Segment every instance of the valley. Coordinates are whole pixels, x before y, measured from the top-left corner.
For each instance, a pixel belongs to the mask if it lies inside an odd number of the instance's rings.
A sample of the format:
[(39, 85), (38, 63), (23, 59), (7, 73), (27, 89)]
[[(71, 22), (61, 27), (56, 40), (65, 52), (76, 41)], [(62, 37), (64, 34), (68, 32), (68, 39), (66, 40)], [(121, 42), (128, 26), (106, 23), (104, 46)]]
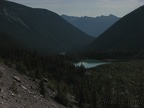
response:
[[(53, 56), (41, 56), (33, 52), (29, 52), (25, 50), (17, 50), (17, 52), (12, 52), (8, 54), (7, 52), (0, 53), (0, 62), (6, 64), (1, 66), (1, 68), (5, 68), (6, 72), (10, 72), (11, 78), (14, 82), (13, 76), (19, 76), (22, 83), (16, 82), (17, 85), (21, 85), (27, 88), (26, 84), (23, 84), (22, 80), (26, 80), (25, 75), (33, 82), (32, 88), (28, 89), (31, 91), (36, 93), (36, 95), (41, 94), (43, 102), (44, 102), (43, 106), (45, 107), (56, 108), (56, 106), (51, 106), (51, 102), (56, 105), (58, 105), (58, 108), (62, 108), (68, 106), (74, 108), (104, 108), (108, 106), (112, 108), (119, 107), (125, 107), (130, 108), (143, 106), (143, 90), (144, 60), (139, 58), (135, 59), (132, 58), (127, 60), (118, 59), (109, 59), (110, 63), (101, 65), (91, 68), (86, 69), (82, 66), (76, 67), (70, 63), (84, 58), (81, 56), (69, 56), (65, 55), (65, 56), (61, 55)], [(25, 97), (29, 99), (24, 100), (17, 96), (21, 95), (21, 91), (18, 90), (24, 89), (18, 87), (17, 94), (13, 89), (9, 89), (8, 93), (11, 93), (15, 96), (10, 96), (12, 94), (7, 94), (9, 96), (9, 99), (15, 99), (19, 98), (21, 101), (25, 102), (30, 99), (34, 100), (33, 97)], [(35, 103), (32, 106), (33, 101), (29, 103), (22, 104), (16, 101), (17, 102), (10, 101), (8, 100), (3, 103), (5, 98), (1, 98), (3, 105), (7, 104), (5, 105), (11, 104), (15, 106), (20, 105), (25, 105), (30, 107), (29, 104), (33, 108), (34, 106), (39, 107), (41, 103)], [(0, 72), (0, 80), (4, 85), (1, 89), (1, 93), (5, 92), (5, 87), (7, 88), (11, 85), (7, 85), (3, 82), (7, 82), (5, 77), (3, 69)], [(41, 86), (39, 85), (41, 81), (43, 82)], [(29, 80), (26, 81), (30, 84)], [(107, 59), (106, 57), (102, 59)], [(13, 71), (11, 72), (7, 70)], [(48, 98), (48, 103), (47, 101)]]
[[(91, 26), (97, 35), (91, 35), (75, 27), (73, 21), (79, 26), (89, 28), (89, 22), (95, 23), (96, 18), (86, 17), (74, 17), (63, 15), (61, 16), (54, 12), (47, 10), (48, 9), (33, 8), (23, 5), (5, 0), (0, 0), (0, 107), (3, 108), (144, 108), (144, 64), (144, 20), (143, 22), (144, 16), (143, 12), (144, 10), (144, 6), (140, 7), (121, 18), (119, 18), (113, 15), (97, 17), (97, 27)], [(101, 32), (96, 31), (103, 25), (103, 22), (105, 26)], [(99, 21), (100, 25), (98, 25)]]
[(100, 35), (110, 27), (116, 22), (120, 19), (120, 18), (114, 15), (110, 14), (109, 16), (103, 16), (105, 15), (94, 17), (90, 17), (86, 16), (80, 17), (73, 16), (61, 15), (62, 17), (63, 18), (71, 24), (87, 34), (95, 38), (96, 38)]

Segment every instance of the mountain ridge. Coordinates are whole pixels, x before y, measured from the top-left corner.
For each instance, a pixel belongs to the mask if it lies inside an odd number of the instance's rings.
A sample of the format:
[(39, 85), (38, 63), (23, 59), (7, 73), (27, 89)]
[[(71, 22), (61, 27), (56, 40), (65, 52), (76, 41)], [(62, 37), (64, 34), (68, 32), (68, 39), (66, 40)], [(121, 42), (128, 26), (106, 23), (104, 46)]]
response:
[(78, 28), (82, 31), (86, 33), (91, 36), (96, 37), (97, 37), (101, 34), (106, 30), (117, 21), (121, 18), (119, 18), (111, 14), (109, 16), (105, 16), (103, 15), (95, 17), (84, 16), (80, 17), (70, 16), (65, 15), (61, 15), (63, 18), (73, 25)]
[(89, 43), (94, 39), (68, 23), (62, 18), (57, 14), (51, 11), (45, 9), (31, 8), (17, 3), (6, 1), (1, 1), (0, 16), (0, 23), (1, 23), (0, 27), (0, 31), (5, 33), (10, 36), (22, 46), (33, 50), (37, 50), (38, 52), (47, 53), (59, 53), (65, 51), (65, 52), (71, 49), (72, 48), (76, 48), (76, 47), (85, 45)]
[(143, 30), (144, 26), (144, 22), (143, 20), (144, 16), (143, 12), (144, 10), (144, 6), (142, 6), (128, 14), (122, 18), (106, 31), (91, 43), (88, 47), (89, 50), (94, 51), (103, 51), (126, 50), (140, 50), (144, 49), (144, 43), (143, 45), (144, 39), (143, 33), (144, 34)]

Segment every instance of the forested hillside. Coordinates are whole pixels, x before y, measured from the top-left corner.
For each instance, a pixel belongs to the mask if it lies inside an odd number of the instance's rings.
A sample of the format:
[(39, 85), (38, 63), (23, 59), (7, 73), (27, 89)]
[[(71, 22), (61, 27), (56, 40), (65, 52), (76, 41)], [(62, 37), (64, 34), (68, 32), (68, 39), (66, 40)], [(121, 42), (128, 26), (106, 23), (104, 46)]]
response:
[(60, 55), (54, 56), (43, 56), (39, 55), (35, 52), (31, 52), (27, 50), (23, 49), (0, 49), (0, 61), (5, 63), (8, 66), (12, 68), (17, 70), (21, 74), (26, 75), (30, 77), (34, 80), (39, 79), (42, 81), (43, 78), (48, 79), (48, 84), (43, 86), (43, 82), (39, 92), (45, 97), (46, 93), (44, 86), (45, 86), (55, 92), (56, 94), (53, 99), (62, 104), (66, 106), (77, 106), (81, 108), (125, 108), (123, 107), (129, 108), (133, 108), (134, 106), (138, 106), (141, 108), (143, 108), (143, 95), (142, 97), (143, 91), (143, 75), (144, 67), (143, 69), (144, 62), (139, 60), (130, 60), (122, 62), (113, 62), (109, 64), (102, 65), (95, 68), (89, 69), (85, 69), (83, 66), (79, 67), (75, 67), (72, 63), (72, 61), (76, 61), (80, 57), (72, 56), (64, 56)]

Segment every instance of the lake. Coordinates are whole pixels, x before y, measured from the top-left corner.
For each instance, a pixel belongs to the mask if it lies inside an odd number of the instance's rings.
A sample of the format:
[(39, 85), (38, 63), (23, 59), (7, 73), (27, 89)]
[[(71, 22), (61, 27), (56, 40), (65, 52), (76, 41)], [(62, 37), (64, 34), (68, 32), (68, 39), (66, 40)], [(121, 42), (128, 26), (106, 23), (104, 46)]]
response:
[(100, 65), (107, 64), (109, 62), (99, 61), (101, 60), (90, 59), (86, 59), (84, 60), (79, 61), (81, 62), (74, 63), (75, 66), (78, 67), (76, 66), (80, 67), (82, 65), (86, 68), (88, 69), (89, 68), (95, 67)]

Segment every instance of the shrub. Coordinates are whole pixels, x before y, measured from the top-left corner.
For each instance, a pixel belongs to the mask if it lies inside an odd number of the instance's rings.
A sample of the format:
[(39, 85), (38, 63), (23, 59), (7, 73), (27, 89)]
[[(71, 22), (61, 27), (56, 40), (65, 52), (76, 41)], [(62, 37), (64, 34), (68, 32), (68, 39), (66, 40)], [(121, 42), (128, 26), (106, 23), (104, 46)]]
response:
[(19, 73), (24, 74), (26, 74), (27, 70), (27, 67), (21, 62), (20, 62), (16, 64), (16, 69)]
[(40, 92), (40, 94), (44, 96), (45, 98), (46, 92), (45, 84), (43, 80), (41, 80), (39, 84)]
[(56, 94), (55, 100), (64, 105), (67, 106), (69, 102), (66, 88), (65, 89), (65, 84), (64, 83), (60, 83), (62, 84), (58, 85), (57, 92), (57, 96)]
[(3, 74), (0, 70), (0, 78), (2, 78)]
[(55, 98), (55, 100), (62, 104), (66, 106), (68, 105), (69, 101), (66, 94), (62, 92), (58, 92)]
[(15, 81), (13, 81), (12, 86), (11, 84), (10, 90), (15, 93), (18, 93), (18, 90), (17, 85)]

